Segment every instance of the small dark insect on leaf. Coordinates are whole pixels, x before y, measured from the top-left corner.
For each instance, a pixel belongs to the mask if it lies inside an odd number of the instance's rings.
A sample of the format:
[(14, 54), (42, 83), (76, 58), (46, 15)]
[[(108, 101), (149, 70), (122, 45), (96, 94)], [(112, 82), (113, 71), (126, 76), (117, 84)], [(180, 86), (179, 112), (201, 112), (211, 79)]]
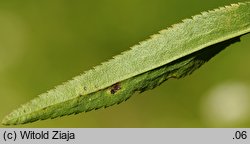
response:
[(111, 90), (110, 89), (111, 94), (115, 94), (117, 91), (121, 89), (121, 87), (119, 83), (115, 83), (117, 84), (112, 85)]

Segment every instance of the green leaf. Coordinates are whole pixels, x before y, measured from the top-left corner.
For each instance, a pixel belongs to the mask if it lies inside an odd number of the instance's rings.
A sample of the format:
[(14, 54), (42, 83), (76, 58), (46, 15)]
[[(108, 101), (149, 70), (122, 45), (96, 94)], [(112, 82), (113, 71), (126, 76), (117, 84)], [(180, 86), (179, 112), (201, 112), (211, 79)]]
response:
[(170, 78), (180, 78), (190, 74), (222, 50), (231, 44), (240, 40), (240, 36), (250, 32), (250, 2), (245, 2), (223, 7), (207, 12), (203, 12), (199, 15), (193, 16), (192, 19), (185, 19), (182, 23), (176, 24), (169, 28), (161, 31), (147, 40), (142, 42), (138, 45), (133, 46), (129, 51), (124, 52), (120, 55), (116, 56), (111, 60), (102, 64), (71, 80), (37, 97), (6, 116), (2, 122), (5, 125), (22, 124), (56, 117), (84, 112), (109, 106), (123, 102), (136, 92), (142, 92), (146, 90), (152, 89), (160, 84)]

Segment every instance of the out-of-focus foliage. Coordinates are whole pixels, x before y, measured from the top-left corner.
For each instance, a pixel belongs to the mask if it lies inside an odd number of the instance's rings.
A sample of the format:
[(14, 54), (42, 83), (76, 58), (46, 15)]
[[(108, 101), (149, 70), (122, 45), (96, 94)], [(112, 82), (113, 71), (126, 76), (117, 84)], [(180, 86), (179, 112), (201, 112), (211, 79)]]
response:
[[(238, 1), (208, 1), (204, 2), (196, 1), (178, 1), (166, 0), (144, 1), (140, 0), (128, 1), (67, 1), (57, 0), (36, 2), (31, 1), (0, 1), (0, 87), (1, 105), (0, 114), (1, 118), (16, 106), (33, 98), (37, 95), (70, 78), (81, 73), (121, 52), (159, 30), (178, 22), (182, 19), (202, 11), (237, 2)], [(231, 46), (191, 76), (179, 81), (172, 80), (155, 89), (133, 97), (125, 103), (105, 109), (63, 118), (41, 122), (22, 126), (37, 127), (212, 127), (216, 126), (221, 127), (250, 127), (250, 76), (249, 78), (250, 68), (246, 67), (250, 45), (249, 36), (243, 36), (242, 42)], [(235, 92), (226, 92), (230, 89)]]

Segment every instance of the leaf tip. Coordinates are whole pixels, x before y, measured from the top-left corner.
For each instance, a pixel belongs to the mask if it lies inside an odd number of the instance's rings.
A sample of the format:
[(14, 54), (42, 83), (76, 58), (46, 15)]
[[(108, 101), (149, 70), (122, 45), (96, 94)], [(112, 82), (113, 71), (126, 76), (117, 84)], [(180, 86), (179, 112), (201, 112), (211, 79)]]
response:
[(24, 119), (21, 115), (21, 113), (16, 111), (14, 111), (12, 112), (3, 118), (2, 123), (1, 121), (2, 125), (8, 126), (9, 125), (13, 125), (22, 124)]
[(3, 123), (1, 124), (7, 126), (13, 124), (11, 121), (11, 118), (10, 120), (8, 116), (4, 117), (4, 118), (1, 123)]

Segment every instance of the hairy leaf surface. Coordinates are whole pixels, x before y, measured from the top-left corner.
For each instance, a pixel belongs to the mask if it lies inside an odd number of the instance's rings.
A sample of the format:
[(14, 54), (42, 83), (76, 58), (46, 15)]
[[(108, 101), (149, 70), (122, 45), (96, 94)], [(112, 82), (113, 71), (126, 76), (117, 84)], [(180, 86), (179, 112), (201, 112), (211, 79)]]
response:
[(2, 123), (6, 125), (21, 124), (67, 115), (90, 111), (91, 110), (109, 106), (123, 102), (136, 92), (142, 92), (149, 89), (152, 89), (160, 84), (170, 78), (180, 78), (190, 74), (218, 53), (229, 45), (240, 40), (240, 36), (250, 32), (250, 2), (245, 2), (223, 7), (207, 12), (203, 12), (199, 15), (193, 16), (192, 19), (185, 19), (182, 23), (176, 24), (165, 30), (160, 31), (159, 34), (154, 35), (149, 39), (134, 46), (129, 50), (100, 65), (69, 81), (45, 93), (40, 95), (36, 98), (25, 104), (5, 117)]

